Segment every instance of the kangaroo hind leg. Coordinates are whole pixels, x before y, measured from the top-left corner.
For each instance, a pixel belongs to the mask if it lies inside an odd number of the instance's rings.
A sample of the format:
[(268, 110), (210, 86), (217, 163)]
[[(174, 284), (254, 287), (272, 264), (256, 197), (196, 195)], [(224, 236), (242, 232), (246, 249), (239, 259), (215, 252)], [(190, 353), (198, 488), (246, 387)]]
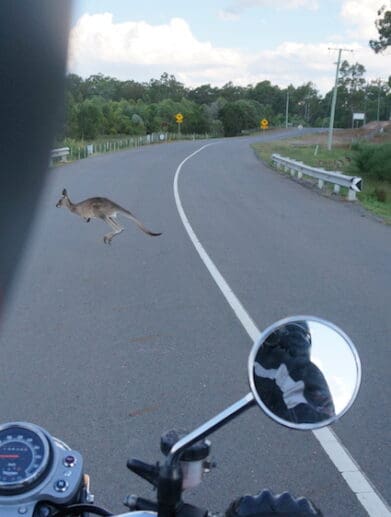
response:
[(105, 244), (111, 244), (111, 241), (115, 235), (117, 235), (123, 231), (124, 229), (118, 222), (115, 218), (114, 216), (110, 217), (106, 216), (102, 219), (113, 228), (113, 231), (108, 233), (104, 235), (103, 239)]

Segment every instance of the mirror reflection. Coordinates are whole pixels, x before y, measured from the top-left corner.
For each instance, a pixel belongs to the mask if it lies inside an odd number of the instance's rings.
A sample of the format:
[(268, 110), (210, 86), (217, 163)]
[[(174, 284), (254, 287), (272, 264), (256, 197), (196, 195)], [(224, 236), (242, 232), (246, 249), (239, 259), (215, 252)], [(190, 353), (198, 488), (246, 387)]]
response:
[(349, 408), (357, 394), (361, 371), (358, 355), (350, 339), (339, 329), (328, 322), (314, 318), (290, 318), (274, 325), (265, 331), (252, 350), (249, 361), (250, 383), (257, 402), (267, 414), (284, 425), (307, 429), (328, 425), (341, 416)]

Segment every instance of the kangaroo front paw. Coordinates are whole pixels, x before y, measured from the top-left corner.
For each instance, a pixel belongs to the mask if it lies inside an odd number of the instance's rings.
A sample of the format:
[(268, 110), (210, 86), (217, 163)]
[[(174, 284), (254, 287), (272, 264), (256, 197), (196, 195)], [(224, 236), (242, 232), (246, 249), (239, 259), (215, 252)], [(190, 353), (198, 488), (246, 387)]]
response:
[(106, 236), (104, 236), (103, 239), (104, 243), (110, 245), (111, 245), (111, 238), (110, 238)]

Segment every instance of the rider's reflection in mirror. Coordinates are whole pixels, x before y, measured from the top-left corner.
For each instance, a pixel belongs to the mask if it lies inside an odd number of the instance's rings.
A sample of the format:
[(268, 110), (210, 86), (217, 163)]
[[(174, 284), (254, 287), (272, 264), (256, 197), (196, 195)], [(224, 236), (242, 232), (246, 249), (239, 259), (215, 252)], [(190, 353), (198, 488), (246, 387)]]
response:
[(254, 367), (254, 380), (257, 391), (261, 399), (271, 412), (287, 421), (297, 423), (312, 423), (324, 421), (335, 415), (334, 403), (326, 380), (318, 367), (311, 362), (311, 336), (307, 321), (298, 321), (284, 325), (269, 335), (256, 355)]

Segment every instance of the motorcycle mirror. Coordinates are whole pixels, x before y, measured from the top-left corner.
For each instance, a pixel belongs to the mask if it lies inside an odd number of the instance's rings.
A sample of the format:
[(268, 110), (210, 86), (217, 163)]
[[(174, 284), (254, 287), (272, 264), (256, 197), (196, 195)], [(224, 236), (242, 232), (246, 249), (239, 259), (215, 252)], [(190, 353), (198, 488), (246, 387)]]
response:
[(339, 328), (330, 322), (311, 316), (297, 316), (280, 320), (266, 329), (252, 348), (248, 361), (249, 381), (254, 398), (263, 411), (275, 421), (287, 427), (306, 430), (319, 428), (329, 425), (341, 417), (352, 405), (357, 395), (361, 379), (361, 364), (356, 348), (348, 336)]

